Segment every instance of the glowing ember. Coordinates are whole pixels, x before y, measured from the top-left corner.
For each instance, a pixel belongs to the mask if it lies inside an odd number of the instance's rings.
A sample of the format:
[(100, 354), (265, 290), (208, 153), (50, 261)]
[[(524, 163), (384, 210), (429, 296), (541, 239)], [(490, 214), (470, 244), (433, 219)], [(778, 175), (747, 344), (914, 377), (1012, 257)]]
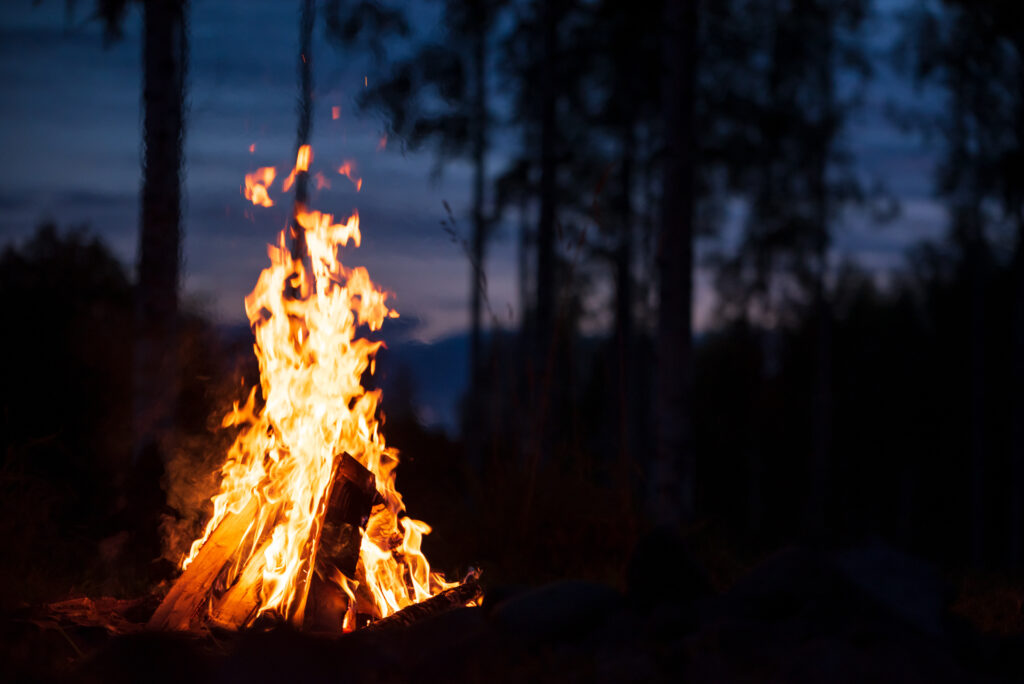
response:
[(322, 172), (318, 172), (314, 175), (314, 179), (315, 185), (317, 190), (328, 189), (331, 187), (330, 181), (324, 176)]
[(361, 191), (362, 179), (354, 175), (355, 167), (355, 162), (351, 160), (345, 160), (342, 166), (338, 168), (338, 173), (348, 178), (356, 187), (357, 192)]
[[(433, 572), (419, 547), (430, 526), (403, 516), (405, 506), (395, 486), (396, 451), (386, 446), (377, 417), (380, 391), (366, 391), (360, 382), (365, 371), (373, 372), (374, 355), (382, 344), (357, 336), (358, 326), (378, 331), (386, 318), (398, 316), (387, 304), (387, 294), (375, 285), (364, 267), (346, 268), (338, 259), (339, 249), (350, 242), (358, 248), (361, 238), (357, 213), (337, 224), (331, 215), (297, 206), (295, 218), (304, 231), (306, 261), (294, 260), (283, 231), (268, 250), (270, 264), (261, 274), (254, 290), (245, 299), (246, 312), (254, 332), (261, 379), (260, 394), (254, 386), (243, 404), (236, 403), (222, 423), (240, 429), (223, 467), (220, 491), (213, 499), (214, 513), (201, 538), (195, 541), (181, 567), (188, 568), (221, 522), (231, 515), (255, 511), (233, 557), (233, 582), (250, 582), (258, 593), (258, 616), (268, 612), (295, 621), (301, 621), (332, 481), (339, 461), (347, 453), (372, 474), (379, 501), (372, 509), (361, 543), (354, 578), (335, 570), (330, 579), (349, 597), (343, 630), (353, 630), (357, 612), (379, 619), (456, 585)], [(273, 206), (267, 191), (275, 176), (273, 167), (246, 176), (246, 197), (259, 206)], [(313, 152), (304, 145), (284, 186), (289, 188), (296, 172), (308, 170)]]
[(276, 171), (274, 167), (263, 167), (254, 172), (245, 176), (244, 196), (258, 206), (269, 207), (273, 206), (273, 202), (268, 195), (268, 190), (274, 180), (276, 175)]

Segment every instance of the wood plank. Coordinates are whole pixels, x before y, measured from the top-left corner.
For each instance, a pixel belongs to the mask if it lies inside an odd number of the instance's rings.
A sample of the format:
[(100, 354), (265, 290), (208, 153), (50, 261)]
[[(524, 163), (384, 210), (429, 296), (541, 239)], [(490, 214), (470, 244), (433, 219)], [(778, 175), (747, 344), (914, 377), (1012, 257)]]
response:
[(214, 600), (210, 614), (210, 621), (218, 626), (229, 629), (241, 629), (247, 626), (255, 615), (259, 607), (263, 573), (266, 565), (265, 551), (270, 541), (268, 537), (250, 558), (237, 579), (223, 596)]
[(359, 557), (362, 531), (366, 527), (373, 505), (379, 498), (373, 474), (347, 453), (337, 454), (332, 480), (318, 514), (321, 524), (315, 528), (315, 536), (309, 540), (310, 547), (303, 581), (298, 590), (298, 608), (290, 619), (295, 627), (315, 631), (340, 631), (348, 601), (347, 596), (340, 587), (328, 579), (337, 571), (348, 577), (354, 577)]
[(194, 616), (210, 596), (211, 589), (215, 581), (255, 523), (259, 505), (253, 496), (241, 512), (227, 514), (202, 547), (196, 557), (174, 584), (147, 624), (148, 629), (177, 630), (187, 630)]

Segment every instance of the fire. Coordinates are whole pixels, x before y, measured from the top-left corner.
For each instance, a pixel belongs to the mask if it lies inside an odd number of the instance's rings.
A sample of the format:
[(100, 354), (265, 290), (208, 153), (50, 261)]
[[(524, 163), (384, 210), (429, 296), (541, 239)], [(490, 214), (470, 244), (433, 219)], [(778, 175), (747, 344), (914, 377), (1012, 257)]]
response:
[(282, 190), (285, 192), (289, 191), (293, 184), (297, 173), (302, 172), (307, 172), (312, 159), (312, 150), (309, 144), (300, 146), (294, 167), (289, 175), (282, 184)]
[(361, 191), (362, 179), (354, 175), (355, 167), (355, 162), (351, 160), (345, 160), (341, 167), (338, 168), (338, 173), (347, 177), (356, 187), (357, 192)]
[(268, 190), (275, 178), (277, 170), (273, 167), (261, 167), (254, 172), (245, 176), (244, 196), (258, 206), (269, 207), (273, 206), (273, 202), (268, 195)]
[(322, 172), (317, 172), (314, 176), (314, 181), (316, 186), (316, 190), (329, 189), (331, 186), (329, 179), (324, 176)]
[[(221, 522), (229, 515), (256, 510), (232, 563), (234, 578), (248, 578), (247, 568), (261, 568), (258, 611), (300, 622), (316, 560), (316, 547), (336, 467), (345, 453), (370, 472), (378, 495), (362, 537), (354, 578), (334, 568), (331, 579), (349, 599), (343, 630), (355, 629), (357, 612), (381, 618), (456, 585), (431, 570), (420, 544), (431, 527), (404, 515), (405, 507), (394, 482), (398, 451), (386, 445), (377, 416), (381, 393), (362, 387), (362, 374), (373, 371), (374, 356), (383, 343), (359, 336), (359, 328), (378, 331), (385, 320), (399, 315), (387, 303), (388, 294), (372, 282), (365, 267), (345, 267), (338, 258), (339, 248), (362, 242), (358, 214), (336, 223), (332, 215), (298, 206), (294, 217), (303, 230), (306, 260), (294, 260), (284, 230), (268, 249), (270, 262), (245, 300), (245, 309), (255, 335), (261, 387), (253, 387), (245, 402), (237, 402), (221, 423), (240, 429), (223, 465), (220, 491), (212, 499), (214, 514), (181, 566), (186, 569)], [(266, 191), (275, 176), (273, 168), (259, 170), (246, 178), (247, 197), (260, 206), (272, 206)], [(295, 169), (307, 170), (312, 154), (307, 146), (300, 150)]]

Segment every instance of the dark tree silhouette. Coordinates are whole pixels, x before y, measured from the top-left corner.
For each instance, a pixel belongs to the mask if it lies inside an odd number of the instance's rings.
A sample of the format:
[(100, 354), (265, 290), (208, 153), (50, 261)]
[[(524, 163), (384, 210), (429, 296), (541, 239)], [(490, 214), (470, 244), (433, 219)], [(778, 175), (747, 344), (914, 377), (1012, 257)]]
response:
[(664, 116), (665, 152), (657, 261), (659, 277), (659, 306), (657, 335), (656, 416), (656, 452), (650, 475), (652, 512), (656, 521), (668, 524), (691, 520), (695, 514), (695, 459), (692, 418), (692, 291), (693, 247), (696, 213), (695, 102), (697, 64), (698, 0), (667, 0), (663, 29), (665, 55)]
[[(846, 205), (863, 202), (866, 196), (851, 169), (842, 142), (845, 124), (856, 105), (856, 95), (841, 94), (835, 84), (840, 71), (863, 79), (867, 74), (867, 61), (858, 32), (867, 10), (867, 3), (830, 0), (800, 0), (792, 3), (754, 2), (744, 5), (749, 20), (739, 29), (746, 35), (741, 59), (754, 66), (742, 81), (749, 85), (736, 93), (744, 106), (732, 109), (740, 134), (728, 144), (734, 149), (722, 155), (737, 189), (749, 200), (750, 211), (737, 246), (722, 263), (717, 275), (723, 320), (748, 319), (763, 331), (765, 349), (780, 338), (770, 330), (779, 325), (793, 325), (800, 320), (800, 308), (808, 308), (815, 321), (814, 351), (815, 369), (809, 404), (810, 425), (808, 503), (807, 517), (809, 532), (824, 532), (831, 466), (833, 405), (832, 374), (832, 308), (829, 289), (830, 251), (836, 219)], [(751, 476), (757, 478), (759, 445), (753, 444)]]
[(144, 153), (137, 291), (139, 332), (136, 349), (136, 454), (167, 435), (174, 427), (178, 377), (175, 342), (182, 244), (181, 211), (183, 144), (185, 125), (185, 85), (187, 58), (186, 2), (182, 0), (147, 0), (143, 5), (143, 137)]
[(464, 434), (471, 459), (478, 460), (480, 447), (478, 436), (482, 425), (480, 397), (483, 380), (483, 321), (487, 287), (485, 273), (486, 251), (492, 219), (487, 205), (486, 188), (489, 182), (487, 165), (492, 117), (487, 73), (491, 65), (490, 45), (495, 24), (506, 0), (449, 0), (442, 5), (446, 34), (443, 42), (433, 39), (416, 47), (409, 58), (395, 63), (381, 81), (360, 98), (361, 105), (385, 116), (390, 134), (399, 138), (412, 149), (430, 146), (437, 155), (436, 174), (452, 159), (465, 159), (472, 165), (471, 234), (465, 246), (470, 264), (470, 313), (469, 384)]
[[(941, 4), (923, 3), (907, 15), (907, 42), (916, 79), (940, 87), (945, 97), (945, 112), (934, 122), (943, 143), (944, 157), (936, 182), (937, 193), (946, 200), (949, 209), (952, 241), (959, 251), (969, 286), (969, 318), (970, 342), (968, 354), (971, 473), (971, 556), (976, 565), (984, 562), (992, 545), (986, 534), (993, 484), (986, 479), (987, 463), (992, 459), (989, 420), (993, 408), (988, 399), (993, 371), (987, 358), (986, 334), (992, 318), (1010, 317), (1014, 351), (1010, 369), (1014, 390), (1011, 395), (1009, 550), (1011, 560), (1018, 568), (1024, 561), (1024, 389), (1024, 251), (1024, 110), (1024, 21), (1014, 3), (996, 0), (969, 3), (956, 1)], [(1014, 251), (1010, 259), (1015, 302), (1009, 312), (995, 312), (988, 301), (995, 260), (990, 232), (1004, 224), (1015, 234)]]
[[(312, 48), (313, 32), (316, 15), (315, 0), (303, 0), (300, 13), (298, 69), (299, 79), (298, 118), (296, 138), (296, 157), (300, 148), (310, 143), (312, 128), (313, 98), (313, 57)], [(308, 181), (309, 175), (308, 170), (298, 170), (294, 182), (294, 193), (293, 214), (291, 222), (291, 250), (294, 259), (304, 258), (304, 248), (303, 229), (297, 221), (298, 212), (306, 208), (308, 201)]]
[(108, 40), (118, 40), (129, 7), (136, 1), (142, 7), (142, 61), (143, 159), (136, 295), (136, 343), (134, 351), (134, 455), (137, 460), (146, 452), (157, 453), (167, 449), (163, 443), (173, 432), (178, 398), (177, 321), (178, 316), (182, 243), (181, 208), (188, 52), (187, 28), (188, 0), (95, 0), (94, 13), (104, 23)]

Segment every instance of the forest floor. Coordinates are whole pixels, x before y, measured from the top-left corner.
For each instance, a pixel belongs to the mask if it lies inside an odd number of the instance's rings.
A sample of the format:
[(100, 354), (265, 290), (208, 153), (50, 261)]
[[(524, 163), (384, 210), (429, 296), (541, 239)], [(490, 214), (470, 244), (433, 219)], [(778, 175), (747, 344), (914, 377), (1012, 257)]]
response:
[(64, 615), (28, 607), (3, 617), (2, 639), (5, 670), (18, 680), (96, 682), (352, 681), (552, 681), (849, 682), (886, 681), (935, 682), (1014, 681), (1024, 670), (1024, 643), (1020, 587), (996, 577), (968, 577), (957, 589), (929, 564), (885, 546), (875, 546), (827, 552), (789, 546), (765, 558), (721, 591), (682, 543), (661, 539), (640, 546), (631, 561), (626, 591), (590, 581), (559, 581), (536, 587), (490, 587), (482, 607), (460, 609), (387, 633), (366, 630), (328, 640), (288, 630), (192, 635), (145, 632), (141, 628), (159, 597), (117, 602), (85, 601), (63, 607)]

